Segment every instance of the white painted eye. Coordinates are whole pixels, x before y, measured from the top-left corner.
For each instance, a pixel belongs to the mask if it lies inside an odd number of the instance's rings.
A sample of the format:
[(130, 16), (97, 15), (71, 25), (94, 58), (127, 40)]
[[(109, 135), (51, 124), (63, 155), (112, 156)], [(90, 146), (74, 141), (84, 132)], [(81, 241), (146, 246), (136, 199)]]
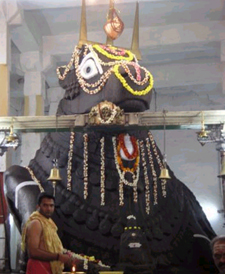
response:
[(102, 74), (103, 72), (101, 65), (98, 63), (95, 57), (92, 53), (90, 53), (86, 55), (82, 61), (79, 67), (80, 69), (81, 76), (86, 79), (89, 79), (95, 76), (95, 75)]

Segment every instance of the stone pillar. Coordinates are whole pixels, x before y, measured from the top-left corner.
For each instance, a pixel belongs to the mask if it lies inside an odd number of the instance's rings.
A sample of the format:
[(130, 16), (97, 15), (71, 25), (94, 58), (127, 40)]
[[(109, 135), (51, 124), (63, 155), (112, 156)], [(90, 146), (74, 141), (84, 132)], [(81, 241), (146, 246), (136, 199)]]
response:
[(59, 87), (48, 88), (47, 93), (48, 103), (50, 107), (49, 110), (49, 115), (56, 115), (57, 110), (59, 102), (63, 97), (65, 92), (65, 90), (60, 87)]
[[(24, 81), (24, 116), (40, 116), (44, 115), (45, 86), (45, 78), (42, 72), (42, 57), (40, 52), (34, 51), (36, 52), (31, 52), (21, 53), (20, 60), (21, 66), (25, 74)], [(24, 133), (22, 137), (21, 160), (22, 165), (26, 166), (35, 155), (37, 149), (39, 149), (42, 139), (42, 134), (38, 133)]]
[(222, 40), (221, 43), (221, 54), (222, 70), (222, 91), (224, 95), (225, 93), (225, 40)]
[(220, 182), (220, 191), (222, 199), (222, 209), (220, 211), (221, 214), (222, 212), (225, 217), (225, 143), (220, 142), (222, 143), (217, 143), (216, 148), (218, 150), (219, 154), (218, 161), (219, 163), (218, 174)]

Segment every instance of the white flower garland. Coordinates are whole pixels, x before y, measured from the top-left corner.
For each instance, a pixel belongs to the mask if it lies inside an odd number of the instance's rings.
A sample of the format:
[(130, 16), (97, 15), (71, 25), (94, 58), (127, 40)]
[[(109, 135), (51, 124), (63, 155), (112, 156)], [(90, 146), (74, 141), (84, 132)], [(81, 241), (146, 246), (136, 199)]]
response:
[(100, 179), (100, 190), (101, 206), (104, 206), (105, 204), (105, 154), (104, 150), (105, 146), (105, 139), (103, 136), (100, 140), (101, 146), (100, 151), (101, 157), (101, 161), (100, 174), (101, 172)]
[(146, 208), (146, 213), (149, 214), (150, 214), (150, 187), (148, 175), (147, 166), (145, 159), (145, 154), (143, 141), (144, 140), (140, 141), (140, 148), (142, 160), (143, 168), (144, 172), (145, 188), (145, 192)]
[[(128, 171), (122, 171), (120, 168), (117, 158), (118, 154), (117, 156), (116, 139), (116, 138), (115, 135), (112, 139), (114, 154), (114, 158), (117, 170), (120, 178), (119, 187), (119, 205), (121, 205), (121, 207), (124, 203), (123, 186), (123, 184), (128, 186), (133, 187), (133, 201), (136, 202), (137, 202), (137, 196), (138, 198), (137, 189), (137, 184), (139, 179), (140, 169), (140, 164), (139, 166), (140, 161), (138, 161), (138, 163), (137, 168), (135, 172)], [(133, 182), (129, 182), (129, 181), (125, 179), (125, 174), (128, 172), (130, 172), (132, 175)], [(138, 151), (139, 149), (139, 143), (137, 139)], [(135, 173), (136, 171), (136, 175)]]
[(88, 195), (88, 135), (86, 132), (83, 136), (84, 143), (83, 158), (83, 168), (84, 184), (84, 199), (87, 199)]

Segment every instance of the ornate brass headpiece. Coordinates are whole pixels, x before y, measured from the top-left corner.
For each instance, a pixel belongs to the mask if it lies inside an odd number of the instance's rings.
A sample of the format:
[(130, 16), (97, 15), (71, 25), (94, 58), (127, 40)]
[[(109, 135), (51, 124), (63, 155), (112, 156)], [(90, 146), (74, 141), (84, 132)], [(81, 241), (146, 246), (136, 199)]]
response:
[(120, 125), (124, 124), (125, 120), (124, 113), (119, 107), (112, 103), (107, 101), (102, 101), (104, 102), (101, 102), (92, 108), (89, 114), (89, 125), (111, 125), (115, 124)]

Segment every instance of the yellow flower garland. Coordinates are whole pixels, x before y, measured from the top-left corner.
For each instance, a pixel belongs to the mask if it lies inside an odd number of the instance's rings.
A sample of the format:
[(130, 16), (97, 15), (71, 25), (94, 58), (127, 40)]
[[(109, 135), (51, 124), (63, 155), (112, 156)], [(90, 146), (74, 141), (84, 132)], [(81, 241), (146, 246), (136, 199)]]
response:
[(154, 82), (152, 74), (149, 71), (147, 72), (149, 76), (149, 85), (146, 89), (138, 91), (131, 88), (126, 81), (125, 78), (123, 78), (119, 71), (119, 65), (115, 65), (114, 68), (114, 72), (117, 78), (119, 79), (123, 86), (125, 88), (132, 94), (136, 96), (142, 96), (147, 94), (153, 87)]
[[(127, 50), (125, 50), (125, 53), (129, 56), (125, 57), (127, 56), (120, 56), (114, 55), (109, 53), (98, 45), (93, 45), (94, 50), (95, 49), (99, 52), (105, 56), (110, 59), (119, 60), (125, 60), (130, 61), (134, 59), (134, 54)], [(116, 50), (118, 48), (110, 46), (112, 47), (109, 47)]]

